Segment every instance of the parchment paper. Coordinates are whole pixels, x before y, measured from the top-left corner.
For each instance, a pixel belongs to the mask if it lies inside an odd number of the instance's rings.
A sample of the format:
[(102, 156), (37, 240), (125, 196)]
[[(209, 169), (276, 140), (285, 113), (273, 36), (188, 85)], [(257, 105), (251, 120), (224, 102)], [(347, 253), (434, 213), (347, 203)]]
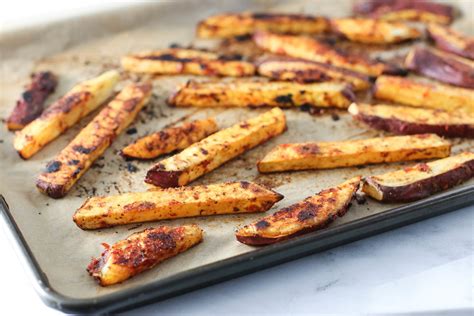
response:
[[(72, 214), (89, 195), (105, 195), (147, 190), (143, 180), (146, 172), (155, 162), (129, 162), (139, 170), (130, 172), (126, 161), (117, 154), (119, 150), (136, 138), (185, 118), (193, 119), (216, 115), (219, 126), (223, 128), (267, 110), (245, 109), (171, 109), (163, 102), (176, 84), (191, 78), (186, 76), (174, 77), (163, 76), (154, 79), (154, 94), (152, 100), (132, 126), (138, 130), (137, 135), (122, 134), (107, 151), (79, 181), (64, 199), (54, 200), (39, 193), (35, 186), (36, 175), (78, 132), (98, 111), (87, 117), (28, 161), (21, 160), (12, 147), (12, 135), (3, 125), (0, 132), (0, 193), (4, 195), (19, 226), (52, 287), (61, 294), (76, 298), (91, 298), (128, 288), (142, 286), (171, 275), (256, 249), (237, 242), (234, 236), (234, 228), (257, 219), (261, 214), (219, 216), (200, 218), (193, 218), (125, 226), (95, 231), (82, 231), (72, 222)], [(171, 43), (209, 45), (216, 43), (194, 41), (194, 29), (197, 22), (209, 15), (224, 11), (254, 10), (299, 12), (336, 17), (349, 15), (351, 1), (326, 1), (240, 1), (182, 1), (141, 4), (133, 7), (41, 26), (1, 35), (0, 50), (2, 56), (0, 86), (0, 116), (6, 119), (28, 79), (29, 73), (43, 69), (51, 70), (59, 75), (59, 87), (48, 103), (54, 101), (76, 83), (95, 76), (108, 69), (119, 67), (120, 56), (131, 52), (166, 47)], [(193, 185), (227, 181), (248, 180), (268, 185), (286, 196), (269, 213), (298, 201), (324, 188), (340, 183), (353, 176), (376, 174), (396, 169), (409, 163), (328, 170), (259, 175), (255, 164), (274, 146), (281, 143), (317, 140), (342, 140), (375, 137), (383, 134), (353, 122), (347, 114), (337, 112), (339, 119), (330, 114), (312, 116), (297, 109), (285, 110), (288, 121), (288, 132), (248, 152), (192, 183)], [(205, 230), (205, 239), (202, 244), (120, 285), (104, 288), (99, 287), (85, 270), (90, 258), (100, 254), (102, 242), (113, 243), (136, 231), (161, 224), (178, 225), (196, 223)], [(369, 201), (362, 205), (354, 204), (346, 216), (337, 220), (333, 225), (338, 225), (394, 207)], [(474, 8), (472, 1), (456, 2), (465, 14), (453, 26), (472, 34)], [(473, 141), (454, 140), (453, 153), (474, 148)], [(123, 74), (124, 81), (137, 80), (136, 76)], [(405, 52), (408, 45), (401, 45)], [(464, 185), (473, 185), (472, 180)]]

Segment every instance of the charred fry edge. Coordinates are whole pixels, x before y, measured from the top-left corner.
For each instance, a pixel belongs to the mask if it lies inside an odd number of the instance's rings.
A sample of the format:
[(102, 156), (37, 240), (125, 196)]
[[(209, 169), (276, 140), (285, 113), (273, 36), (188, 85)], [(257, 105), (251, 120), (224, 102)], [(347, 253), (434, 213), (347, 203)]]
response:
[[(211, 135), (197, 143), (192, 145), (177, 155), (185, 155), (191, 152), (195, 148), (204, 149), (208, 153), (207, 149), (201, 148), (209, 137), (216, 138), (226, 134), (229, 130), (240, 129), (247, 129), (249, 126), (249, 122), (259, 126), (258, 120), (271, 116), (275, 122), (260, 127), (267, 129), (267, 134), (261, 136), (259, 140), (251, 146), (248, 144), (243, 144), (235, 151), (218, 164), (208, 169), (209, 164), (216, 159), (213, 156), (211, 160), (205, 160), (206, 165), (202, 165), (203, 169), (198, 174), (188, 178), (184, 183), (180, 183), (180, 177), (184, 174), (189, 174), (193, 165), (189, 166), (180, 170), (166, 170), (166, 166), (161, 162), (152, 167), (147, 173), (145, 178), (145, 182), (160, 187), (173, 187), (185, 185), (207, 173), (217, 168), (226, 162), (255, 147), (282, 133), (286, 130), (286, 116), (280, 108), (274, 108), (271, 110), (263, 113), (258, 116), (249, 119), (236, 124), (228, 128)], [(176, 159), (175, 156), (166, 159), (169, 160)], [(212, 144), (206, 147), (213, 147), (216, 146)]]
[(96, 77), (80, 83), (76, 85), (66, 94), (42, 112), (40, 116), (31, 122), (15, 135), (13, 142), (13, 146), (22, 159), (28, 159), (34, 155), (48, 144), (57, 138), (81, 119), (95, 109), (109, 98), (113, 94), (113, 90), (119, 79), (119, 73), (115, 70), (110, 70)]
[[(352, 195), (341, 208), (336, 211), (337, 217), (331, 217), (327, 217), (325, 221), (317, 225), (306, 228), (289, 235), (282, 237), (274, 238), (258, 236), (259, 235), (247, 236), (240, 235), (238, 230), (236, 234), (236, 239), (240, 242), (248, 245), (255, 246), (263, 246), (283, 241), (327, 227), (330, 224), (338, 217), (341, 217), (345, 215), (350, 207), (353, 200), (360, 186), (361, 182), (361, 177), (357, 177), (354, 179), (359, 179), (357, 183), (354, 188)], [(335, 187), (327, 189), (321, 191), (317, 195), (324, 193), (324, 191), (333, 189)], [(305, 201), (305, 200), (296, 203), (286, 208), (289, 208)], [(256, 224), (264, 219), (261, 219), (255, 222)], [(267, 216), (271, 217), (272, 215)], [(284, 209), (280, 210), (283, 211)]]
[[(255, 74), (255, 67), (252, 63), (242, 60), (242, 56), (232, 55), (219, 55), (206, 50), (194, 49), (172, 48), (144, 53), (128, 55), (122, 58), (121, 63), (124, 69), (131, 72), (141, 73), (164, 74), (172, 75), (181, 74), (205, 75), (210, 76), (251, 76)], [(187, 54), (191, 55), (188, 57), (183, 57)], [(185, 55), (181, 58), (179, 54)]]
[[(109, 286), (115, 284), (120, 283), (137, 275), (153, 268), (160, 263), (185, 251), (200, 243), (203, 238), (203, 231), (198, 225), (185, 225), (176, 227), (161, 226), (154, 228), (148, 228), (142, 231), (130, 235), (126, 238), (117, 242), (113, 245), (101, 244), (106, 248), (99, 257), (93, 258), (87, 267), (89, 274), (102, 286)], [(102, 272), (103, 267), (108, 267), (109, 278), (105, 278)], [(109, 263), (109, 259), (114, 261)], [(110, 279), (111, 274), (114, 278)]]
[[(196, 29), (197, 36), (201, 38), (229, 38), (239, 36), (244, 36), (249, 35), (259, 30), (266, 30), (281, 33), (288, 33), (292, 34), (305, 33), (317, 34), (326, 32), (329, 28), (329, 21), (324, 17), (299, 14), (283, 13), (260, 13), (244, 12), (242, 13), (230, 13), (211, 16), (199, 22)], [(215, 21), (216, 19), (221, 21)]]
[[(364, 184), (363, 189), (368, 195), (381, 202), (386, 203), (402, 203), (416, 201), (453, 187), (465, 182), (474, 177), (474, 159), (461, 164), (448, 171), (426, 179), (399, 186), (385, 186), (377, 182), (377, 180), (370, 176), (364, 179)], [(430, 165), (430, 163), (420, 163), (411, 168), (419, 168), (423, 169)], [(371, 191), (375, 191), (381, 194), (381, 199), (376, 198)]]
[[(260, 173), (267, 173), (302, 170), (315, 170), (341, 168), (364, 165), (386, 163), (424, 159), (448, 157), (451, 150), (451, 144), (434, 134), (419, 134), (415, 135), (384, 137), (357, 140), (359, 144), (364, 144), (357, 153), (345, 153), (337, 148), (333, 149), (332, 155), (327, 154), (318, 156), (319, 152), (319, 148), (324, 142), (320, 143), (316, 142), (281, 144), (275, 147), (260, 160), (257, 164), (257, 168)], [(376, 141), (380, 144), (389, 140), (393, 144), (401, 138), (413, 140), (416, 139), (424, 139), (428, 137), (436, 138), (437, 142), (435, 145), (425, 142), (423, 150), (412, 145), (408, 145), (404, 148), (397, 148), (397, 150), (378, 150), (376, 144), (372, 144), (374, 151), (368, 151), (367, 145), (363, 142)], [(297, 152), (297, 156), (283, 159), (274, 159), (275, 152), (281, 156), (281, 152), (285, 152), (284, 148), (289, 146)], [(338, 144), (340, 149), (344, 145), (348, 146), (355, 141), (350, 141), (328, 142), (333, 145)], [(335, 157), (342, 157), (336, 161)], [(359, 161), (356, 156), (361, 159)]]
[[(367, 58), (364, 56), (352, 54), (338, 50), (322, 42), (312, 38), (304, 36), (281, 35), (263, 31), (259, 31), (254, 34), (252, 38), (258, 47), (272, 53), (285, 55), (296, 58), (300, 58), (316, 62), (326, 63), (341, 68), (347, 69), (368, 75), (374, 77), (384, 74), (403, 75), (407, 74), (406, 70), (391, 64), (381, 62)], [(298, 46), (294, 45), (297, 41)]]
[[(279, 57), (277, 58), (268, 58), (260, 62), (257, 69), (259, 75), (271, 78), (277, 80), (281, 80), (294, 81), (302, 84), (316, 82), (332, 81), (345, 82), (352, 85), (355, 90), (364, 90), (369, 88), (371, 86), (369, 77), (361, 73), (353, 71), (348, 69), (336, 67), (328, 64), (320, 63), (302, 59), (287, 57)], [(299, 70), (292, 67), (288, 69), (284, 66), (286, 63), (307, 65), (309, 67)], [(276, 65), (276, 70), (267, 71), (266, 67), (271, 67), (272, 64)], [(289, 79), (284, 75), (290, 73), (293, 75), (293, 79)]]
[(49, 95), (50, 95), (55, 91), (58, 81), (57, 77), (51, 71), (47, 71), (43, 72), (39, 72), (31, 74), (31, 81), (26, 88), (17, 102), (9, 117), (6, 121), (8, 130), (19, 130), (35, 119), (40, 116), (43, 111), (45, 102)]
[[(219, 83), (219, 89), (215, 89), (214, 82), (197, 82), (190, 80), (169, 97), (167, 101), (168, 105), (178, 107), (290, 107), (306, 106), (321, 107), (330, 107), (347, 108), (351, 102), (355, 100), (355, 95), (351, 88), (351, 85), (344, 82), (327, 82), (307, 84), (303, 84), (289, 81), (281, 82), (272, 81), (268, 82), (252, 81), (242, 81), (242, 85), (253, 84), (255, 88), (251, 93), (252, 103), (246, 99), (250, 93), (246, 91), (238, 91), (237, 87), (240, 82), (238, 81)], [(292, 93), (275, 90), (262, 90), (256, 89), (265, 86), (277, 87), (283, 85)], [(321, 89), (318, 91), (312, 90), (319, 85), (330, 85), (337, 86), (338, 89), (331, 89), (327, 90)], [(210, 91), (207, 93), (196, 93), (196, 90), (205, 88)], [(276, 94), (272, 99), (268, 97), (271, 93)], [(236, 96), (237, 90), (239, 93), (239, 97)], [(229, 95), (228, 91), (232, 91)]]
[[(283, 195), (271, 189), (253, 182), (241, 181), (212, 184), (161, 189), (156, 189), (146, 192), (128, 193), (117, 196), (106, 197), (106, 201), (101, 197), (90, 197), (76, 211), (73, 216), (73, 220), (79, 228), (86, 230), (104, 228), (133, 223), (147, 222), (190, 217), (230, 214), (239, 214), (259, 212), (264, 212), (271, 208), (274, 204), (283, 199)], [(165, 196), (173, 198), (164, 202)], [(110, 200), (121, 201), (110, 203)], [(126, 199), (127, 203), (121, 203)], [(101, 205), (105, 205), (102, 211)]]
[[(104, 108), (52, 161), (48, 163), (45, 171), (38, 176), (36, 183), (37, 188), (42, 192), (53, 198), (60, 198), (65, 196), (73, 186), (90, 167), (94, 161), (100, 157), (111, 144), (118, 135), (131, 123), (141, 109), (146, 103), (151, 93), (151, 84), (131, 84), (123, 89), (121, 93)], [(112, 119), (115, 125), (112, 130), (106, 128), (111, 126), (101, 126), (101, 122)], [(112, 107), (113, 102), (121, 102), (120, 110)], [(89, 141), (92, 142), (91, 147), (82, 146)], [(104, 135), (98, 132), (99, 129), (104, 130)], [(93, 132), (97, 132), (96, 135), (89, 135)], [(124, 100), (125, 97), (129, 99)]]
[[(218, 130), (217, 124), (214, 118), (207, 118), (209, 119), (197, 120), (184, 123), (178, 126), (170, 127), (143, 137), (136, 140), (121, 150), (121, 155), (127, 158), (136, 159), (152, 159), (179, 149), (184, 149), (189, 146), (212, 134)], [(169, 144), (168, 148), (164, 148), (160, 151), (159, 148), (152, 148), (151, 144), (146, 141), (153, 142), (157, 140), (164, 142), (169, 142), (171, 137), (178, 137), (178, 142), (173, 144)], [(143, 151), (146, 151), (148, 155), (144, 156)], [(185, 140), (187, 144), (179, 144)]]

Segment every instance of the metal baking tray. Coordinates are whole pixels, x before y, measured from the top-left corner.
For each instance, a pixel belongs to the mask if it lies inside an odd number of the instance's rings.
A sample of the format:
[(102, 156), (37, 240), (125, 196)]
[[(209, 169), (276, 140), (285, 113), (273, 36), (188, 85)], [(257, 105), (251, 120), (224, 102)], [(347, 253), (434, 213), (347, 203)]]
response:
[[(34, 186), (35, 177), (49, 160), (74, 137), (95, 112), (28, 161), (21, 160), (12, 148), (13, 135), (2, 128), (0, 132), (0, 192), (3, 196), (0, 205), (2, 221), (35, 282), (35, 287), (47, 305), (66, 312), (107, 312), (126, 309), (163, 299), (382, 232), (463, 207), (474, 202), (474, 181), (469, 181), (458, 187), (418, 202), (405, 205), (384, 205), (368, 200), (364, 205), (355, 203), (346, 216), (339, 219), (326, 229), (263, 248), (255, 248), (238, 243), (234, 236), (235, 228), (256, 219), (263, 214), (231, 215), (171, 220), (92, 231), (81, 231), (72, 221), (72, 214), (87, 196), (146, 190), (143, 180), (145, 172), (154, 162), (126, 161), (116, 153), (136, 137), (184, 119), (215, 116), (220, 126), (224, 127), (266, 111), (253, 109), (171, 109), (163, 102), (175, 85), (190, 77), (154, 77), (154, 96), (133, 125), (138, 131), (137, 135), (124, 133), (81, 179), (65, 199), (53, 200), (39, 193)], [(43, 69), (52, 70), (60, 76), (60, 84), (52, 100), (66, 92), (75, 82), (92, 77), (107, 69), (118, 68), (120, 56), (129, 52), (165, 47), (172, 43), (212, 45), (194, 41), (194, 28), (198, 20), (218, 12), (248, 10), (302, 12), (332, 16), (344, 16), (350, 13), (350, 2), (318, 1), (191, 1), (148, 3), (65, 20), (3, 34), (0, 40), (2, 56), (2, 75), (0, 79), (0, 117), (6, 117), (30, 72)], [(322, 189), (339, 183), (353, 176), (375, 174), (397, 169), (408, 163), (328, 170), (258, 175), (255, 163), (276, 144), (294, 141), (355, 139), (377, 136), (383, 133), (368, 130), (352, 121), (349, 116), (341, 112), (312, 116), (297, 109), (285, 110), (288, 121), (287, 132), (237, 158), (193, 183), (199, 184), (238, 180), (250, 180), (270, 186), (286, 197), (269, 212), (291, 204)], [(90, 258), (99, 254), (102, 242), (112, 243), (142, 229), (161, 224), (178, 225), (195, 222), (206, 231), (203, 243), (122, 284), (105, 288), (98, 286), (85, 270)], [(454, 140), (453, 153), (474, 148), (474, 141)], [(469, 19), (460, 19), (455, 26), (467, 30), (473, 25)], [(124, 75), (124, 81), (137, 79)]]

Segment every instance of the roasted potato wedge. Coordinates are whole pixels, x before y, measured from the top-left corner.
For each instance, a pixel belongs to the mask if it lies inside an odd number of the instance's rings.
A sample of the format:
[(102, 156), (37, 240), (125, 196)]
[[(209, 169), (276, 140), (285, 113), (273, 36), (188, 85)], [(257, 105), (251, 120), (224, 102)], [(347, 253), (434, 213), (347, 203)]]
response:
[(261, 61), (258, 66), (258, 74), (269, 78), (281, 81), (294, 81), (300, 83), (305, 83), (331, 81), (343, 82), (351, 84), (352, 88), (357, 91), (369, 89), (370, 85), (369, 77), (363, 74), (343, 68), (336, 67), (326, 64), (299, 59), (291, 58), (269, 58), (269, 59)]
[(446, 157), (450, 155), (451, 144), (434, 134), (420, 134), (411, 136), (399, 136), (332, 142), (320, 142), (285, 144), (279, 145), (269, 152), (257, 165), (259, 171), (263, 173), (293, 170), (318, 169), (324, 169), (381, 163), (385, 163), (423, 159), (440, 158)]
[(364, 15), (384, 20), (393, 21), (403, 20), (418, 21), (428, 23), (450, 24), (453, 20), (455, 14), (452, 6), (447, 5), (424, 0), (363, 0), (355, 3), (353, 10), (356, 14)]
[(465, 35), (458, 32), (450, 28), (434, 23), (430, 23), (427, 28), (428, 34), (434, 41), (437, 47), (442, 50), (459, 55), (459, 56), (471, 59), (474, 59), (474, 37)]
[(367, 44), (392, 44), (420, 38), (421, 32), (417, 29), (401, 22), (392, 22), (374, 19), (364, 18), (340, 18), (331, 20), (331, 27), (334, 32), (339, 34), (351, 41)]
[(400, 203), (409, 202), (421, 199), (450, 188), (460, 184), (474, 177), (474, 153), (466, 152), (458, 155), (426, 163), (420, 163), (404, 169), (380, 175), (367, 177), (364, 181), (363, 191), (376, 200), (389, 203)]
[(8, 130), (19, 130), (25, 127), (29, 123), (38, 117), (43, 112), (46, 99), (54, 92), (58, 81), (56, 76), (51, 71), (46, 71), (42, 72), (38, 72), (31, 75), (31, 81), (22, 94), (20, 99), (17, 101), (15, 106), (10, 115), (6, 121)]
[(215, 53), (195, 49), (173, 48), (129, 55), (122, 58), (121, 62), (124, 69), (129, 72), (159, 74), (186, 74), (210, 76), (233, 76), (237, 77), (246, 76), (251, 76), (255, 74), (255, 67), (252, 63), (241, 60), (235, 56), (221, 56)]
[(257, 246), (270, 244), (291, 238), (296, 236), (323, 228), (339, 217), (344, 216), (351, 204), (353, 198), (360, 185), (361, 177), (356, 177), (337, 186), (324, 190), (313, 196), (309, 197), (302, 201), (285, 208), (271, 215), (265, 217), (251, 224), (245, 226), (236, 232), (236, 236), (237, 240), (245, 244)]
[(13, 143), (14, 147), (23, 159), (28, 159), (40, 150), (47, 144), (56, 138), (69, 128), (75, 124), (82, 118), (95, 109), (113, 94), (113, 90), (119, 79), (119, 72), (112, 70), (102, 74), (100, 76), (77, 85), (68, 93), (50, 106), (36, 119), (30, 123), (15, 136)]
[(168, 104), (173, 106), (182, 107), (263, 107), (267, 106), (276, 107), (296, 107), (304, 105), (323, 107), (332, 107), (347, 108), (355, 98), (355, 96), (349, 85), (344, 83), (330, 82), (306, 84), (302, 84), (295, 82), (279, 82), (273, 81), (269, 82), (259, 81), (237, 80), (226, 82), (198, 82), (190, 80), (168, 99)]
[(316, 34), (323, 33), (329, 29), (329, 24), (327, 18), (307, 15), (297, 14), (269, 13), (257, 13), (246, 12), (242, 13), (229, 13), (212, 16), (200, 22), (197, 27), (197, 36), (201, 38), (226, 38), (251, 34), (258, 30), (265, 30), (280, 33), (286, 33), (297, 34), (301, 33)]
[(382, 74), (404, 74), (403, 70), (391, 65), (381, 62), (371, 60), (359, 55), (352, 55), (335, 49), (330, 46), (310, 37), (273, 34), (266, 32), (257, 32), (253, 37), (256, 44), (261, 48), (276, 54), (281, 54), (296, 58), (300, 58), (316, 62), (324, 63), (362, 73), (371, 76), (378, 76)]
[(474, 62), (464, 58), (437, 50), (423, 47), (415, 47), (407, 54), (405, 61), (406, 68), (425, 76), (446, 83), (466, 88), (474, 89)]
[(286, 119), (282, 109), (275, 108), (258, 116), (239, 123), (233, 126), (215, 133), (183, 150), (183, 151), (173, 156), (162, 161), (149, 170), (146, 176), (145, 182), (161, 187), (169, 187), (184, 186), (199, 177), (215, 169), (221, 165), (248, 150), (282, 133), (286, 130)]
[(88, 273), (102, 286), (108, 286), (120, 283), (136, 275), (152, 268), (162, 261), (175, 256), (184, 251), (201, 242), (203, 238), (203, 230), (196, 225), (187, 225), (175, 227), (161, 226), (154, 228), (149, 228), (133, 234), (111, 246), (103, 243), (105, 250), (98, 258), (93, 258), (87, 268)]
[(42, 192), (53, 198), (60, 198), (66, 195), (73, 185), (89, 168), (96, 159), (100, 157), (113, 141), (134, 119), (143, 106), (148, 102), (152, 89), (151, 84), (130, 84), (120, 92), (69, 144), (51, 161), (47, 165), (46, 169), (38, 176), (36, 184), (37, 188)]
[(254, 212), (264, 212), (271, 208), (274, 204), (283, 198), (283, 196), (269, 189), (251, 182), (241, 181), (216, 184), (151, 190), (147, 192), (131, 193), (123, 194), (118, 196), (98, 197), (89, 198), (74, 214), (73, 219), (78, 226), (83, 229), (95, 229), (133, 223), (188, 217), (222, 214), (236, 214)]
[(446, 85), (420, 82), (411, 79), (391, 76), (381, 76), (376, 79), (373, 91), (373, 95), (378, 99), (390, 101), (396, 103), (419, 107), (444, 110), (452, 112), (458, 111), (472, 115), (474, 112), (474, 91), (469, 89), (453, 87)]
[(396, 134), (408, 135), (413, 134), (432, 133), (446, 137), (457, 137), (474, 138), (474, 116), (470, 116), (460, 112), (449, 112), (438, 110), (400, 106), (385, 105), (381, 104), (375, 105), (352, 103), (348, 110), (355, 119), (360, 121), (375, 129), (384, 130)]
[(170, 153), (176, 150), (181, 150), (187, 148), (192, 144), (212, 134), (218, 130), (217, 124), (214, 118), (207, 118), (209, 119), (197, 120), (184, 123), (178, 126), (166, 128), (160, 131), (138, 139), (136, 141), (122, 149), (121, 154), (127, 158), (146, 159), (152, 159), (165, 154)]

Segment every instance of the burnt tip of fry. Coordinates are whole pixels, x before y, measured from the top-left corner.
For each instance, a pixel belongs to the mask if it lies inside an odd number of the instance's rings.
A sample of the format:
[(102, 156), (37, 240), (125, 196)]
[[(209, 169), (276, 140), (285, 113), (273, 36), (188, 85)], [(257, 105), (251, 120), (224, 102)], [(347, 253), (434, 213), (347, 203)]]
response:
[(179, 186), (179, 178), (183, 171), (169, 171), (161, 170), (160, 163), (148, 171), (144, 180), (146, 183), (165, 188), (170, 187), (175, 187)]
[(66, 187), (64, 185), (56, 184), (42, 180), (43, 179), (37, 179), (36, 183), (36, 187), (42, 192), (49, 196), (50, 197), (55, 199), (59, 199), (65, 196), (67, 193)]

